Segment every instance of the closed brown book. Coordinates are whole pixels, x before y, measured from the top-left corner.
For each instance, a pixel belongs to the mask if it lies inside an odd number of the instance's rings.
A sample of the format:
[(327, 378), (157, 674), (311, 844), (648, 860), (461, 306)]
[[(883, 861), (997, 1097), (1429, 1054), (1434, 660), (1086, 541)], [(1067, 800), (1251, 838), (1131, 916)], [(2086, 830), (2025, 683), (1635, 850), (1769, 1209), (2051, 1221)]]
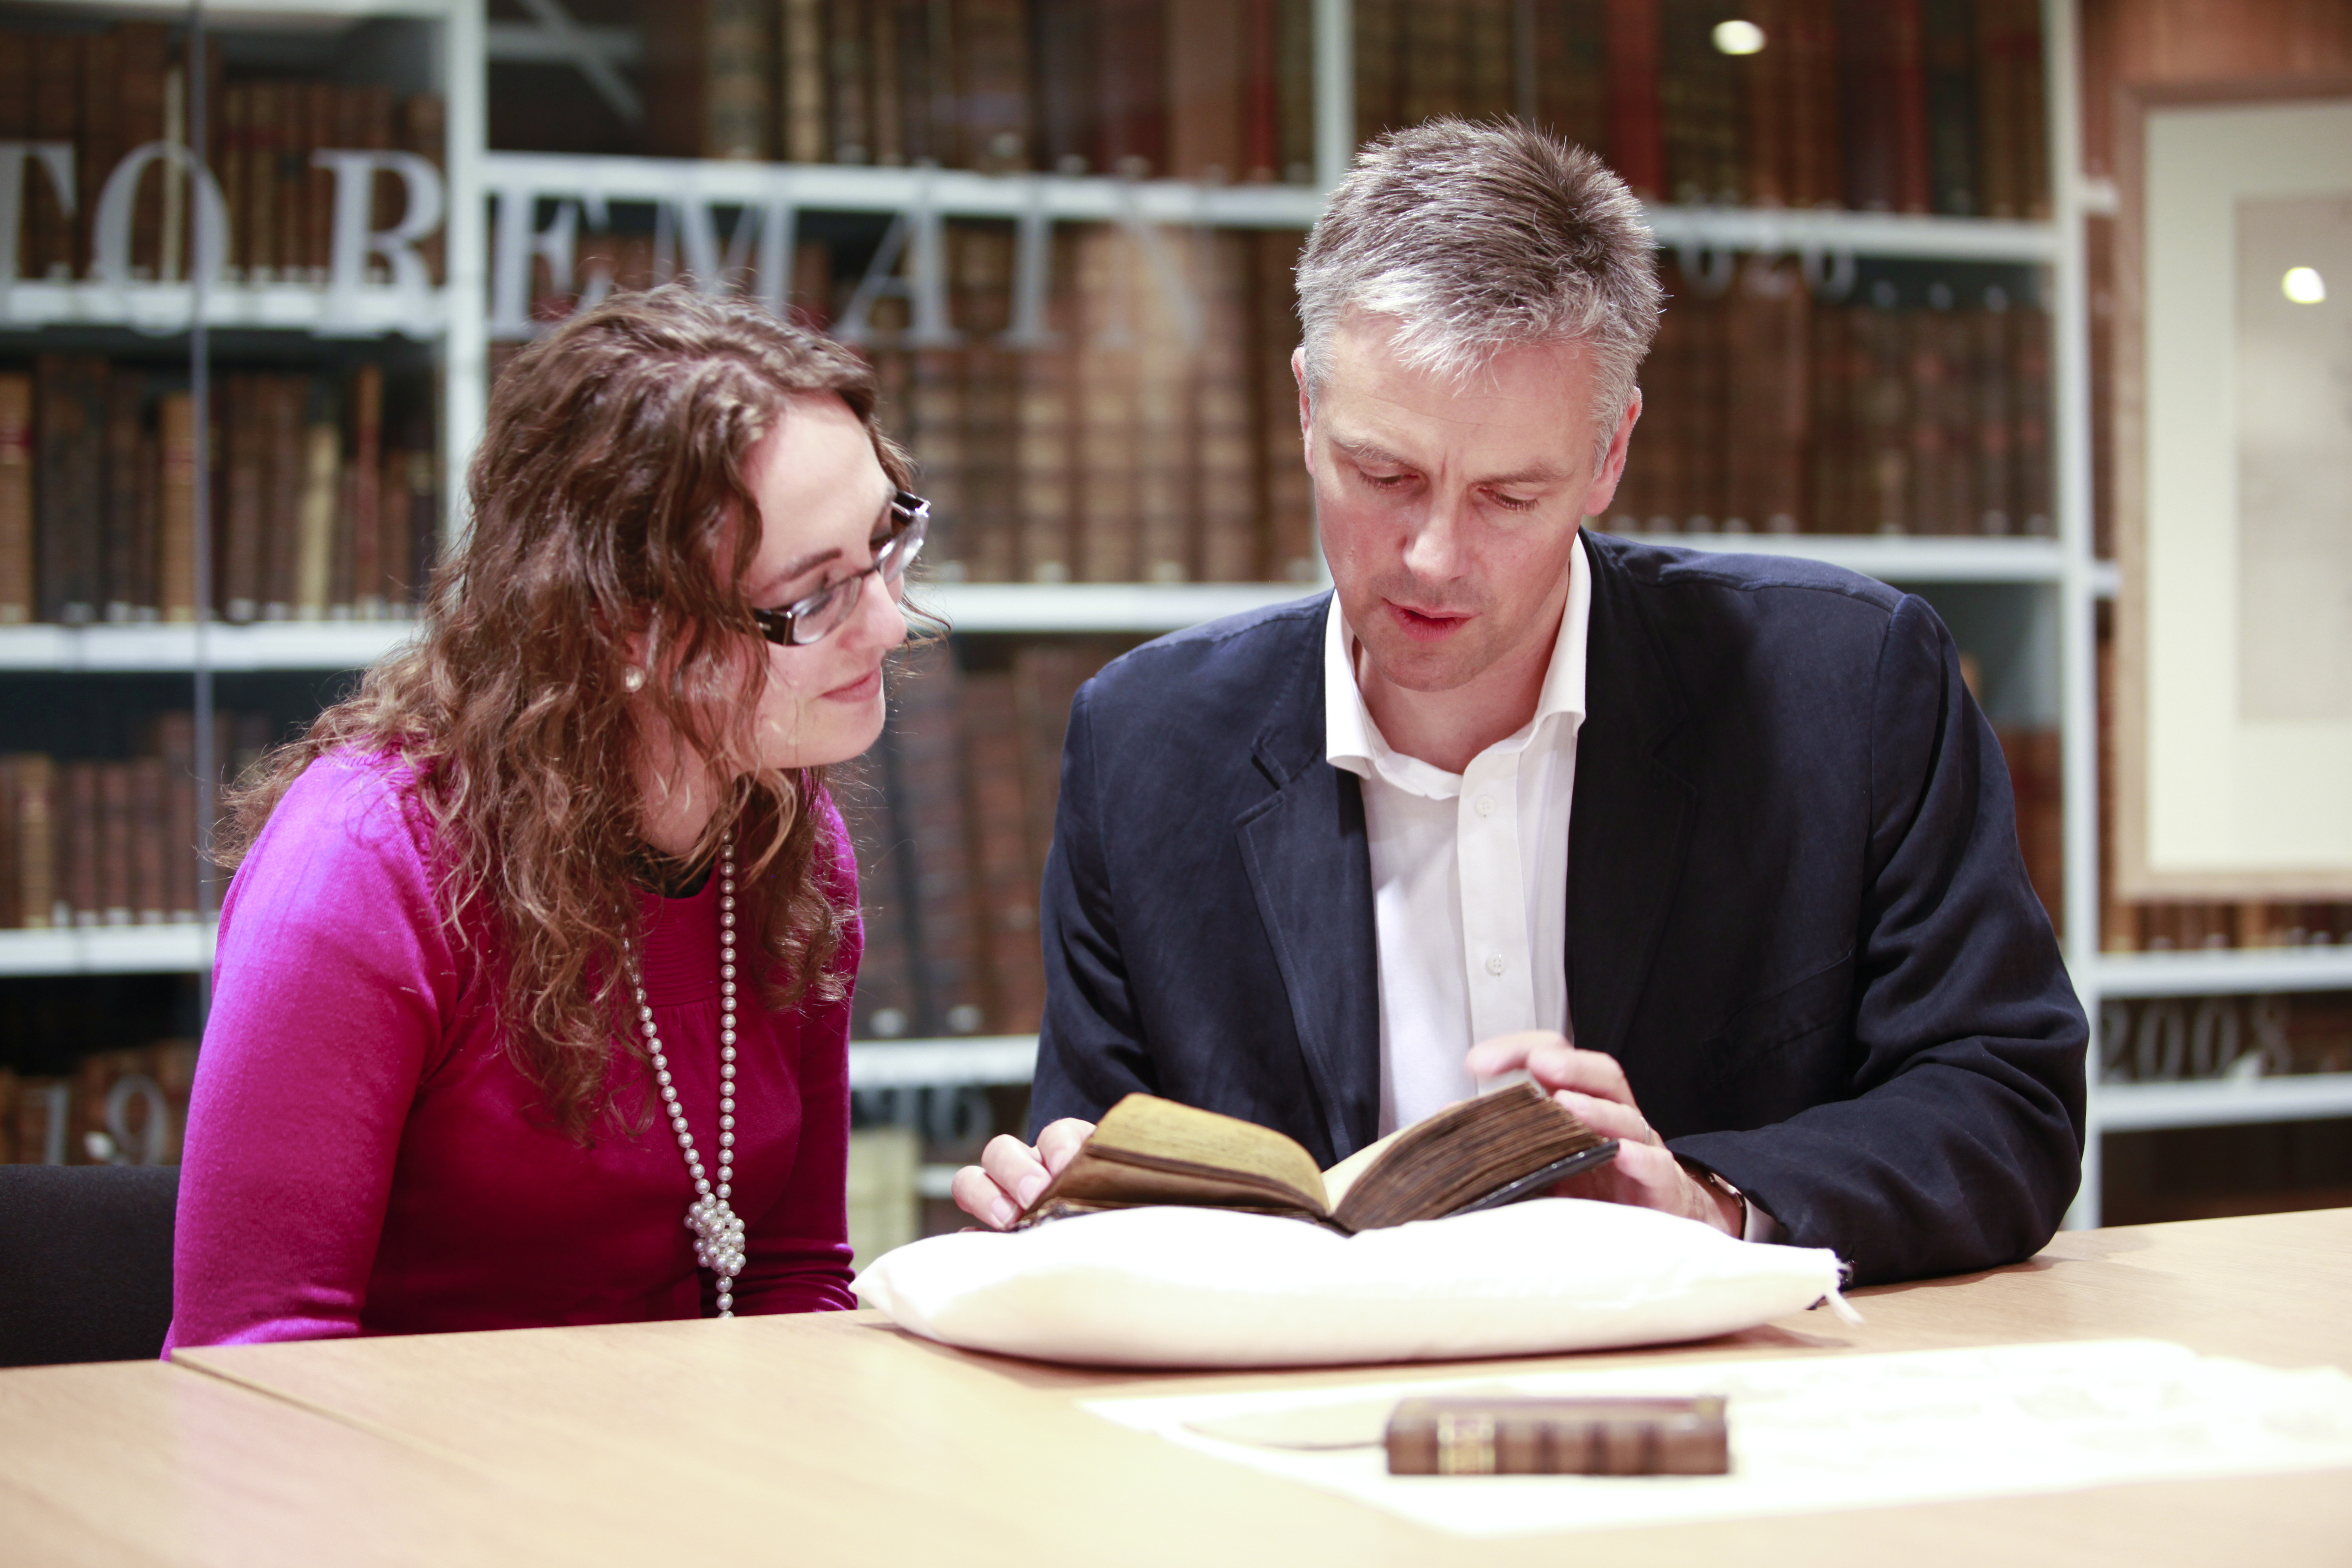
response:
[(271, 374), (262, 378), (264, 392), (262, 440), (265, 483), (262, 525), (261, 619), (276, 621), (291, 619), (299, 595), (304, 495), (308, 487), (309, 466), (306, 437), (310, 377), (295, 374)]
[(1521, 0), (1464, 0), (1464, 50), (1463, 111), (1467, 117), (1484, 121), (1516, 115), (1525, 118), (1533, 109), (1533, 102), (1520, 103), (1521, 79), (1517, 14)]
[(159, 758), (143, 757), (124, 763), (128, 795), (129, 901), (132, 921), (142, 925), (163, 924), (169, 917), (170, 889), (167, 869), (170, 822), (169, 779), (164, 764)]
[(1863, 460), (1859, 498), (1862, 531), (1900, 535), (1914, 531), (1911, 513), (1909, 374), (1906, 355), (1907, 325), (1891, 284), (1874, 286), (1883, 291), (1854, 311), (1849, 322), (1855, 354), (1857, 447)]
[(1984, 206), (1979, 189), (1976, 60), (1976, 0), (1921, 0), (1926, 122), (1931, 209), (1940, 215), (1964, 216), (1982, 216)]
[(1260, 554), (1263, 571), (1271, 580), (1309, 584), (1317, 578), (1319, 547), (1315, 522), (1311, 479), (1305, 469), (1298, 390), (1291, 363), (1299, 338), (1295, 290), (1295, 266), (1304, 237), (1296, 231), (1269, 229), (1249, 236), (1253, 272), (1247, 294), (1252, 366), (1253, 420), (1260, 445)]
[(934, 642), (908, 651), (897, 702), (897, 799), (902, 837), (911, 846), (914, 877), (911, 932), (917, 998), (923, 1029), (942, 1034), (976, 1034), (985, 1024), (961, 773), (961, 753), (956, 716), (961, 681), (947, 644)]
[(1279, 136), (1276, 177), (1288, 184), (1312, 184), (1316, 179), (1314, 0), (1276, 0), (1276, 73)]
[(1976, 531), (1970, 499), (1972, 431), (1966, 359), (1966, 321), (1952, 306), (1949, 289), (1937, 286), (1935, 305), (1905, 312), (1908, 384), (1911, 500), (1909, 510), (1913, 532), (1947, 535)]
[(1245, 175), (1244, 136), (1248, 127), (1245, 22), (1248, 14), (1243, 0), (1188, 0), (1168, 8), (1166, 50), (1169, 173), (1177, 179), (1216, 184), (1236, 182)]
[(1097, 58), (1098, 170), (1105, 174), (1139, 178), (1163, 176), (1168, 168), (1165, 0), (1101, 0), (1097, 9)]
[(1048, 326), (1055, 341), (1019, 354), (1015, 373), (1019, 378), (1016, 476), (1019, 540), (1018, 574), (1023, 581), (1055, 584), (1071, 581), (1076, 490), (1073, 400), (1074, 355), (1070, 346), (1068, 270), (1076, 237), (1066, 228), (1055, 235), (1055, 277), (1062, 284), (1048, 301)]
[(1305, 1149), (1280, 1132), (1240, 1120), (1145, 1094), (1129, 1094), (1108, 1110), (1076, 1155), (1024, 1211), (1018, 1227), (1102, 1210), (1167, 1205), (1242, 1210), (1307, 1219), (1349, 1234), (1466, 1213), (1538, 1196), (1568, 1175), (1608, 1163), (1619, 1148), (1531, 1083), (1520, 1083), (1459, 1102), (1378, 1141), (1326, 1171), (1318, 1171)]
[(866, 164), (874, 161), (869, 9), (865, 0), (826, 0), (826, 89), (832, 162), (847, 164)]
[(102, 809), (99, 763), (79, 760), (60, 765), (54, 802), (57, 891), (65, 908), (66, 922), (79, 928), (93, 928), (103, 922)]
[(1969, 430), (1971, 468), (1970, 494), (1977, 532), (1989, 536), (2005, 536), (2017, 531), (2018, 520), (2013, 454), (2014, 412), (2008, 348), (2008, 300), (2004, 290), (1991, 289), (1981, 306), (1965, 312), (1969, 393)]
[(173, 623), (194, 620), (195, 592), (194, 549), (195, 458), (193, 396), (188, 393), (173, 392), (159, 399), (157, 412), (157, 596), (162, 618)]
[(107, 378), (103, 445), (100, 601), (103, 620), (122, 625), (152, 616), (154, 542), (143, 501), (142, 438), (148, 386), (144, 372), (118, 365), (110, 370)]
[(1863, 445), (1856, 406), (1858, 386), (1850, 309), (1821, 308), (1811, 311), (1809, 400), (1811, 437), (1808, 458), (1807, 508), (1801, 520), (1806, 531), (1844, 534), (1868, 531), (1857, 486)]
[(1606, 149), (1609, 89), (1606, 74), (1606, 0), (1556, 0), (1535, 7), (1533, 20), (1535, 111), (1537, 121), (1574, 144), (1597, 152)]
[(2060, 732), (2051, 728), (2003, 726), (1997, 732), (2009, 770), (2012, 789), (2020, 848), (2027, 874), (2053, 926), (2063, 933), (2063, 756)]
[(1778, 207), (1792, 205), (1795, 158), (1792, 139), (1797, 110), (1792, 100), (1793, 64), (1785, 16), (1790, 0), (1751, 0), (1743, 16), (1762, 29), (1766, 41), (1760, 51), (1728, 61), (1739, 104), (1745, 198), (1749, 205)]
[(961, 376), (961, 510), (957, 521), (955, 554), (971, 581), (1005, 582), (1016, 577), (1019, 542), (1018, 446), (1020, 354), (994, 343), (1011, 321), (1014, 237), (1009, 228), (995, 225), (957, 224), (948, 233), (953, 317), (971, 344), (957, 353)]
[(959, 110), (960, 162), (967, 167), (991, 173), (1023, 171), (1032, 167), (1029, 88), (1028, 30), (1022, 0), (956, 0), (953, 7)]
[(1096, 9), (1093, 0), (1033, 0), (1029, 6), (1031, 73), (1035, 86), (1036, 166), (1050, 172), (1076, 175), (1093, 171), (1098, 149)]
[(1720, 1475), (1731, 1469), (1724, 1399), (1718, 1396), (1639, 1398), (1483, 1397), (1407, 1398), (1391, 1413), (1385, 1434), (1388, 1470), (1398, 1475)]
[(331, 257), (335, 177), (331, 167), (317, 163), (313, 154), (323, 149), (351, 149), (358, 144), (355, 113), (361, 89), (323, 81), (303, 83), (303, 142), (300, 174), (303, 193), (301, 216), (303, 238), (301, 280), (319, 286), (326, 282)]
[(1251, 272), (1250, 239), (1244, 234), (1224, 229), (1202, 236), (1197, 246), (1198, 274), (1195, 292), (1202, 316), (1200, 347), (1193, 360), (1192, 426), (1198, 525), (1198, 575), (1206, 582), (1257, 581), (1263, 572), (1258, 499), (1261, 488), (1257, 468), (1262, 454), (1254, 416), (1248, 310), (1244, 296)]
[[(185, 124), (167, 125), (166, 82), (171, 45), (168, 26), (157, 22), (124, 22), (115, 26), (120, 79), (116, 110), (122, 155), (156, 140), (184, 141)], [(130, 260), (133, 278), (152, 279), (162, 276), (164, 189), (173, 172), (152, 166), (142, 175), (133, 208)]]
[(1437, 116), (1464, 114), (1468, 107), (1466, 89), (1468, 42), (1463, 0), (1409, 0), (1401, 9), (1400, 115), (1403, 125), (1417, 124)]
[(1353, 81), (1356, 120), (1356, 142), (1360, 145), (1401, 124), (1401, 63), (1402, 0), (1357, 0), (1353, 7)]
[(870, 77), (870, 110), (873, 162), (883, 166), (904, 166), (909, 162), (906, 150), (905, 77), (898, 52), (899, 36), (894, 5), (885, 3), (860, 6), (861, 19), (867, 43)]
[(1240, 178), (1246, 183), (1273, 183), (1284, 178), (1283, 130), (1281, 95), (1281, 0), (1242, 0), (1242, 165)]
[(781, 0), (780, 57), (782, 90), (780, 105), (779, 146), (786, 161), (810, 163), (829, 162), (828, 116), (825, 91), (825, 0)]
[(1042, 882), (1045, 852), (1053, 838), (1062, 752), (1071, 708), (1078, 689), (1128, 645), (1092, 639), (1065, 638), (1033, 642), (1021, 647), (1013, 656), (1014, 693), (1023, 738), (1023, 786), (1032, 858), (1031, 881)]
[(224, 378), (220, 405), (219, 446), (225, 452), (216, 581), (222, 616), (233, 623), (245, 624), (258, 618), (262, 590), (263, 520), (267, 504), (266, 388), (268, 378), (253, 373), (235, 373)]
[(1137, 418), (1138, 332), (1127, 290), (1139, 282), (1130, 237), (1117, 227), (1107, 226), (1082, 230), (1077, 242), (1076, 279), (1079, 332), (1075, 360), (1079, 489), (1076, 574), (1085, 582), (1136, 581), (1139, 513)]
[(295, 541), (291, 603), (293, 617), (307, 620), (325, 619), (333, 598), (336, 540), (341, 508), (343, 436), (332, 391), (323, 376), (303, 387), (300, 487), (295, 515)]
[[(23, 928), (21, 847), (17, 822), (18, 816), (16, 756), (0, 752), (0, 931)], [(5, 1110), (0, 1110), (0, 1124), (5, 1124)]]
[(1837, 0), (1836, 20), (1841, 141), (1843, 152), (1844, 205), (1857, 211), (1895, 211), (1899, 206), (1901, 151), (1895, 82), (1894, 20), (1883, 0)]
[[(37, 141), (78, 143), (79, 139), (83, 35), (44, 33), (30, 37), (32, 132)], [(78, 190), (58, 191), (46, 167), (36, 161), (26, 169), (26, 274), (34, 279), (64, 279), (77, 273), (78, 225), (66, 209), (68, 201), (79, 202)]]
[(11, 891), (15, 923), (23, 929), (49, 929), (58, 923), (57, 842), (57, 770), (51, 758), (42, 753), (16, 753), (8, 759), (10, 786), (8, 819), (0, 827), (13, 838), (13, 884)]
[(284, 184), (278, 176), (285, 126), (283, 84), (259, 79), (248, 85), (245, 132), (247, 210), (243, 220), (247, 232), (247, 278), (253, 283), (278, 282), (289, 260), (280, 250), (280, 210)]
[(1606, 32), (1609, 96), (1607, 161), (1636, 195), (1649, 201), (1661, 200), (1667, 187), (1659, 95), (1661, 52), (1659, 0), (1609, 0)]
[(853, 1029), (861, 1038), (901, 1038), (915, 1031), (916, 1011), (907, 926), (910, 906), (911, 853), (898, 832), (887, 785), (895, 742), (887, 732), (878, 745), (845, 770), (837, 771), (831, 787), (851, 836), (858, 867), (860, 912), (864, 942), (853, 1001)]
[(383, 375), (381, 365), (370, 363), (360, 366), (352, 378), (349, 407), (351, 492), (349, 525), (352, 546), (348, 574), (350, 601), (360, 618), (377, 619), (385, 615), (384, 512), (382, 497)]
[(1703, 0), (1660, 0), (1661, 50), (1660, 109), (1668, 193), (1677, 204), (1737, 205), (1747, 199), (1743, 185), (1746, 172), (1739, 144), (1741, 117), (1737, 68), (1743, 64), (1716, 48), (1711, 33), (1721, 9)]
[(1045, 990), (1037, 904), (1039, 889), (1030, 872), (1034, 860), (1026, 838), (1019, 722), (1013, 677), (1008, 669), (965, 675), (960, 699), (965, 799), (974, 883), (980, 912), (988, 1026), (992, 1033), (1034, 1034), (1042, 1019)]
[(224, 84), (215, 112), (220, 118), (220, 144), (215, 164), (228, 216), (227, 261), (232, 278), (250, 278), (255, 265), (253, 203), (254, 140), (252, 132), (253, 88), (247, 82)]
[(1892, 77), (1889, 100), (1895, 166), (1895, 210), (1917, 216), (1933, 211), (1927, 83), (1926, 40), (1922, 0), (1881, 0), (1888, 40), (1887, 62)]
[(1775, 0), (1781, 24), (1782, 38), (1767, 44), (1767, 52), (1780, 47), (1787, 85), (1789, 172), (1788, 204), (1799, 209), (1841, 205), (1844, 190), (1843, 157), (1841, 141), (1837, 0)]
[(36, 612), (35, 582), (33, 377), (21, 372), (0, 373), (0, 626), (32, 621)]
[(731, 160), (761, 160), (768, 154), (770, 131), (775, 120), (771, 90), (775, 76), (770, 26), (777, 11), (772, 0), (703, 0), (703, 27), (700, 147), (703, 157)]
[(1760, 258), (1749, 258), (1727, 301), (1726, 342), (1728, 359), (1727, 513), (1742, 525), (1727, 531), (1785, 534), (1801, 531), (1809, 412), (1810, 292), (1793, 265), (1770, 266)]
[(1196, 574), (1196, 486), (1199, 476), (1194, 414), (1197, 359), (1202, 335), (1194, 249), (1180, 233), (1150, 230), (1161, 251), (1156, 266), (1139, 243), (1130, 247), (1128, 297), (1135, 309), (1138, 345), (1133, 360), (1133, 464), (1136, 501), (1135, 561), (1142, 581), (1167, 584), (1192, 581)]
[(43, 619), (67, 625), (86, 625), (97, 617), (100, 605), (105, 488), (104, 482), (107, 362), (95, 356), (47, 354), (37, 360), (36, 402), (38, 478), (37, 489), (37, 601)]
[(2011, 347), (2013, 427), (2012, 452), (2021, 534), (2046, 537), (2053, 533), (2053, 478), (2052, 447), (2052, 322), (2049, 311), (2034, 301), (2016, 301), (2008, 313)]
[(97, 890), (100, 923), (109, 926), (127, 926), (134, 922), (133, 777), (131, 763), (110, 761), (94, 764), (98, 801), (97, 836), (98, 863)]
[(74, 270), (77, 276), (90, 276), (93, 255), (93, 218), (103, 184), (125, 152), (120, 111), (121, 65), (119, 35), (111, 30), (84, 36), (81, 39), (78, 143), (75, 161), (79, 208), (74, 218)]

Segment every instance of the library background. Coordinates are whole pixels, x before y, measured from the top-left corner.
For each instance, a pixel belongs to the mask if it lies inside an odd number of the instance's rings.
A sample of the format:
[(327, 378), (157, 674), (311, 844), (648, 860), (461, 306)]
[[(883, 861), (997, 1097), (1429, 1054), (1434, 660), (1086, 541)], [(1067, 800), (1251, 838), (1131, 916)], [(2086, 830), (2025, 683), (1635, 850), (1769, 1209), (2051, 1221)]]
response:
[(1435, 114), (1522, 115), (1600, 150), (1648, 202), (1671, 301), (1612, 531), (1830, 559), (1922, 594), (1950, 624), (2013, 770), (2022, 847), (2097, 1032), (2085, 1182), (2074, 1221), (2120, 1223), (2352, 1203), (2352, 903), (2126, 900), (2113, 873), (2118, 421), (2118, 228), (2133, 165), (2111, 107), (2127, 89), (2211, 90), (2352, 73), (2352, 6), (2324, 0), (243, 0), (204, 13), (129, 0), (45, 0), (0, 10), (0, 1160), (171, 1163), (200, 1036), (215, 885), (194, 851), (218, 789), (402, 638), (446, 538), (491, 377), (534, 331), (611, 291), (683, 274), (803, 313), (869, 353), (940, 520), (921, 595), (956, 633), (908, 657), (884, 743), (845, 779), (870, 922), (856, 1021), (853, 1224), (861, 1254), (955, 1222), (945, 1177), (992, 1132), (1020, 1126), (1043, 990), (1034, 909), (1069, 700), (1104, 661), (1159, 633), (1313, 590), (1321, 574), (1297, 436), (1290, 268), (1307, 226), (1360, 139)]

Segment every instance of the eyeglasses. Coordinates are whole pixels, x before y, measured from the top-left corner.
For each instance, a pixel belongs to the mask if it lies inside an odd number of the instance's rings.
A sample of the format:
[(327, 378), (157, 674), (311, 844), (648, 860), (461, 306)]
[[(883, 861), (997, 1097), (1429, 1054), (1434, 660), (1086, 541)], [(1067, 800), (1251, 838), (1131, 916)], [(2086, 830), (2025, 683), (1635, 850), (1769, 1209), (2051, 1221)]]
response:
[(921, 549), (927, 534), (930, 503), (908, 492), (897, 491), (888, 503), (893, 531), (875, 552), (873, 564), (783, 608), (769, 610), (755, 609), (751, 613), (761, 635), (772, 643), (783, 646), (806, 646), (817, 642), (844, 625), (858, 605), (866, 579), (878, 576), (885, 588), (898, 585)]

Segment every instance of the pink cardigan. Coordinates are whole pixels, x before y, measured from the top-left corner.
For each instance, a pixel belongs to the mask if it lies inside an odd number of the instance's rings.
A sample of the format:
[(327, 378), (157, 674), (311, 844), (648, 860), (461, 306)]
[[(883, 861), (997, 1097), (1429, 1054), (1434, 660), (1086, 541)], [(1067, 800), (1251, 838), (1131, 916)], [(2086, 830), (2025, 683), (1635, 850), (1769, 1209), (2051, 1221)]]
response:
[[(694, 1317), (711, 1299), (684, 1223), (692, 1184), (667, 1121), (638, 1114), (646, 1074), (633, 1058), (616, 1056), (613, 1079), (629, 1124), (600, 1120), (584, 1146), (552, 1129), (503, 1046), (492, 982), (482, 960), (443, 925), (429, 869), (429, 821), (413, 802), (414, 773), (393, 759), (336, 752), (315, 762), (288, 793), (235, 878), (223, 908), (213, 1011), (194, 1080), (179, 1200), (171, 1346)], [(747, 1225), (749, 1262), (735, 1289), (739, 1314), (851, 1308), (845, 1212), (847, 1002), (771, 1015), (746, 986), (740, 1006), (734, 1204)], [(699, 1152), (711, 1166), (717, 1151), (718, 903), (717, 878), (688, 899), (643, 894), (645, 989)], [(824, 806), (835, 896), (854, 901), (856, 870), (831, 802)], [(862, 937), (853, 926), (836, 963), (854, 975)]]

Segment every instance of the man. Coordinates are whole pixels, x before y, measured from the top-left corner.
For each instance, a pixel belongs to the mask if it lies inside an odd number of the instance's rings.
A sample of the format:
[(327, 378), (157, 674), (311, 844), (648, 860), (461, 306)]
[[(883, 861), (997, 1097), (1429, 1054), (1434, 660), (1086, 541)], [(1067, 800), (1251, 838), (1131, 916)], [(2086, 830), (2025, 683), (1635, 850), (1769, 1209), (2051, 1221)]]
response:
[(1142, 1089), (1279, 1128), (1327, 1163), (1500, 1077), (1523, 1070), (1624, 1148), (1614, 1163), (1566, 1190), (1700, 1218), (1740, 1237), (1835, 1247), (1864, 1282), (1974, 1269), (2029, 1255), (2052, 1235), (2079, 1181), (2086, 1026), (2019, 855), (2007, 772), (1943, 626), (1923, 602), (1813, 563), (1694, 553), (1581, 532), (1610, 503), (1642, 404), (1633, 380), (1661, 308), (1650, 240), (1631, 195), (1595, 159), (1531, 131), (1433, 121), (1368, 147), (1311, 236), (1300, 265), (1302, 431), (1335, 594), (1164, 637), (1109, 666), (1074, 704), (1043, 908), (1049, 995), (1032, 1100), (1038, 1146), (1002, 1137), (956, 1179), (958, 1202), (987, 1224), (1006, 1224), (1121, 1095)]

